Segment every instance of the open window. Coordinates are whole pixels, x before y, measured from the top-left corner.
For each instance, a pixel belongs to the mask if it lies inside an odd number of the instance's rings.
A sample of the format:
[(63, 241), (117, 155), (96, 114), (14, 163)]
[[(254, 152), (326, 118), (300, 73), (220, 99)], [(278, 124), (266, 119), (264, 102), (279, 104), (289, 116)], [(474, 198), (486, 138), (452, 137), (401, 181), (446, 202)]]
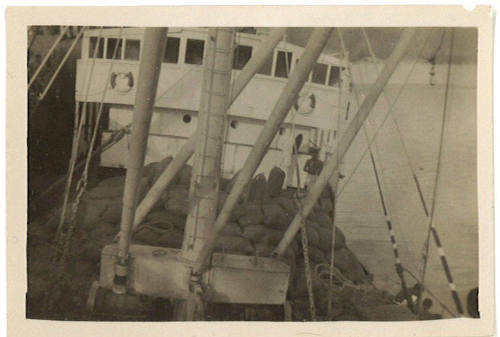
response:
[(108, 38), (107, 41), (107, 45), (106, 58), (109, 59), (121, 59), (123, 39), (112, 38)]
[(339, 86), (340, 80), (340, 68), (337, 66), (331, 66), (330, 68), (330, 72), (328, 82), (328, 86), (334, 87)]
[(291, 70), (292, 54), (292, 52), (290, 52), (278, 51), (275, 72), (274, 76), (275, 75), (276, 77), (287, 78)]
[(243, 69), (243, 68), (250, 59), (252, 55), (252, 46), (239, 45), (235, 48), (233, 56), (233, 69), (239, 70)]
[(140, 40), (131, 39), (127, 39), (125, 43), (125, 49), (124, 58), (127, 60), (139, 60), (140, 56)]
[(168, 37), (164, 55), (163, 60), (163, 62), (168, 63), (178, 63), (180, 46), (180, 38), (174, 37)]
[(204, 47), (205, 42), (203, 40), (191, 39), (187, 39), (185, 58), (185, 63), (188, 64), (202, 65), (203, 63)]
[(320, 63), (316, 63), (313, 69), (312, 74), (311, 82), (314, 83), (321, 84), (325, 85), (326, 80), (328, 65)]
[[(104, 54), (104, 38), (90, 37), (89, 52), (89, 58), (94, 58), (94, 54), (95, 54), (95, 58), (103, 58)], [(96, 51), (96, 47), (97, 49), (97, 54)]]

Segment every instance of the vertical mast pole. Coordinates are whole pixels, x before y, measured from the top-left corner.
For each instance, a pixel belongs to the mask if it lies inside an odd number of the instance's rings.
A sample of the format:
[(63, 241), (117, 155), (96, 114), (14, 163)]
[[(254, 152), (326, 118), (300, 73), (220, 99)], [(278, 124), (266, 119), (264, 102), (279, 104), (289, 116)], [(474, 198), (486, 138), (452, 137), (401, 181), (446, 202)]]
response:
[(184, 232), (183, 253), (186, 257), (194, 257), (199, 251), (206, 237), (212, 230), (216, 216), (221, 169), (222, 153), (224, 138), (226, 109), (231, 99), (230, 89), (233, 57), (233, 49), (235, 33), (235, 28), (222, 27), (224, 28), (208, 28), (207, 46), (200, 104), (198, 125), (190, 192), (190, 198), (193, 204), (188, 215)]
[(137, 202), (137, 193), (142, 174), (149, 131), (156, 94), (162, 59), (166, 42), (167, 28), (145, 28), (142, 54), (140, 63), (131, 133), (123, 198), (123, 205), (121, 219), (118, 259), (115, 271), (115, 278), (113, 288), (114, 293), (126, 293), (127, 260), (131, 238), (131, 233)]

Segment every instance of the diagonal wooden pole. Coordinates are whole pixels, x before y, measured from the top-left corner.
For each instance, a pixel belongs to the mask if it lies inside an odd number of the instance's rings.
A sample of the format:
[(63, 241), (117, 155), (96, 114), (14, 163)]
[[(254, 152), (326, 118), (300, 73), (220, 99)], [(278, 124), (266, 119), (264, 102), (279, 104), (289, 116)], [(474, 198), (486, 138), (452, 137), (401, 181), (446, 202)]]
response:
[[(303, 209), (304, 216), (307, 217), (327, 184), (332, 174), (337, 170), (339, 162), (341, 161), (369, 114), (396, 68), (399, 63), (406, 53), (409, 46), (412, 41), (416, 31), (416, 28), (406, 28), (402, 31), (400, 39), (389, 58), (387, 59), (384, 67), (362, 104), (358, 112), (344, 133), (340, 141), (339, 146), (331, 156), (317, 180), (304, 200)], [(300, 228), (301, 223), (301, 219), (300, 215), (296, 215), (274, 252), (274, 256), (282, 256), (294, 238)]]

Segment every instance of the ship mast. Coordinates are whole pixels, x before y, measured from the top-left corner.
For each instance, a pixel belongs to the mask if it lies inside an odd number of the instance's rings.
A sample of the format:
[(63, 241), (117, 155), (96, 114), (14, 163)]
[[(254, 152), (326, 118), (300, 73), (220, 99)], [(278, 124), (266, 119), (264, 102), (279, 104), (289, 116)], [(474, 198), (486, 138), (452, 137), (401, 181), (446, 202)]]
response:
[(196, 145), (194, 154), (193, 171), (191, 180), (190, 199), (193, 203), (187, 218), (184, 235), (183, 250), (184, 256), (191, 259), (198, 254), (205, 237), (212, 231), (214, 221), (216, 216), (221, 169), (222, 152), (225, 130), (226, 109), (231, 99), (230, 90), (235, 32), (235, 28), (208, 28), (207, 48), (200, 103)]

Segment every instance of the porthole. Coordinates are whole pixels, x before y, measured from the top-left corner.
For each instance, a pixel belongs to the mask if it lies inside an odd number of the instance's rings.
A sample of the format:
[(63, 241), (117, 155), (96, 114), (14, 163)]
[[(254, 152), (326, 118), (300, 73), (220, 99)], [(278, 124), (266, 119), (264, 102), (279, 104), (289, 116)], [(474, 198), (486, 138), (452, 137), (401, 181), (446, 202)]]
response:
[(238, 126), (238, 121), (234, 120), (233, 119), (230, 123), (231, 128), (236, 129)]
[(183, 119), (182, 117), (184, 123), (190, 123), (191, 121), (191, 116), (189, 114), (185, 114), (183, 117)]

